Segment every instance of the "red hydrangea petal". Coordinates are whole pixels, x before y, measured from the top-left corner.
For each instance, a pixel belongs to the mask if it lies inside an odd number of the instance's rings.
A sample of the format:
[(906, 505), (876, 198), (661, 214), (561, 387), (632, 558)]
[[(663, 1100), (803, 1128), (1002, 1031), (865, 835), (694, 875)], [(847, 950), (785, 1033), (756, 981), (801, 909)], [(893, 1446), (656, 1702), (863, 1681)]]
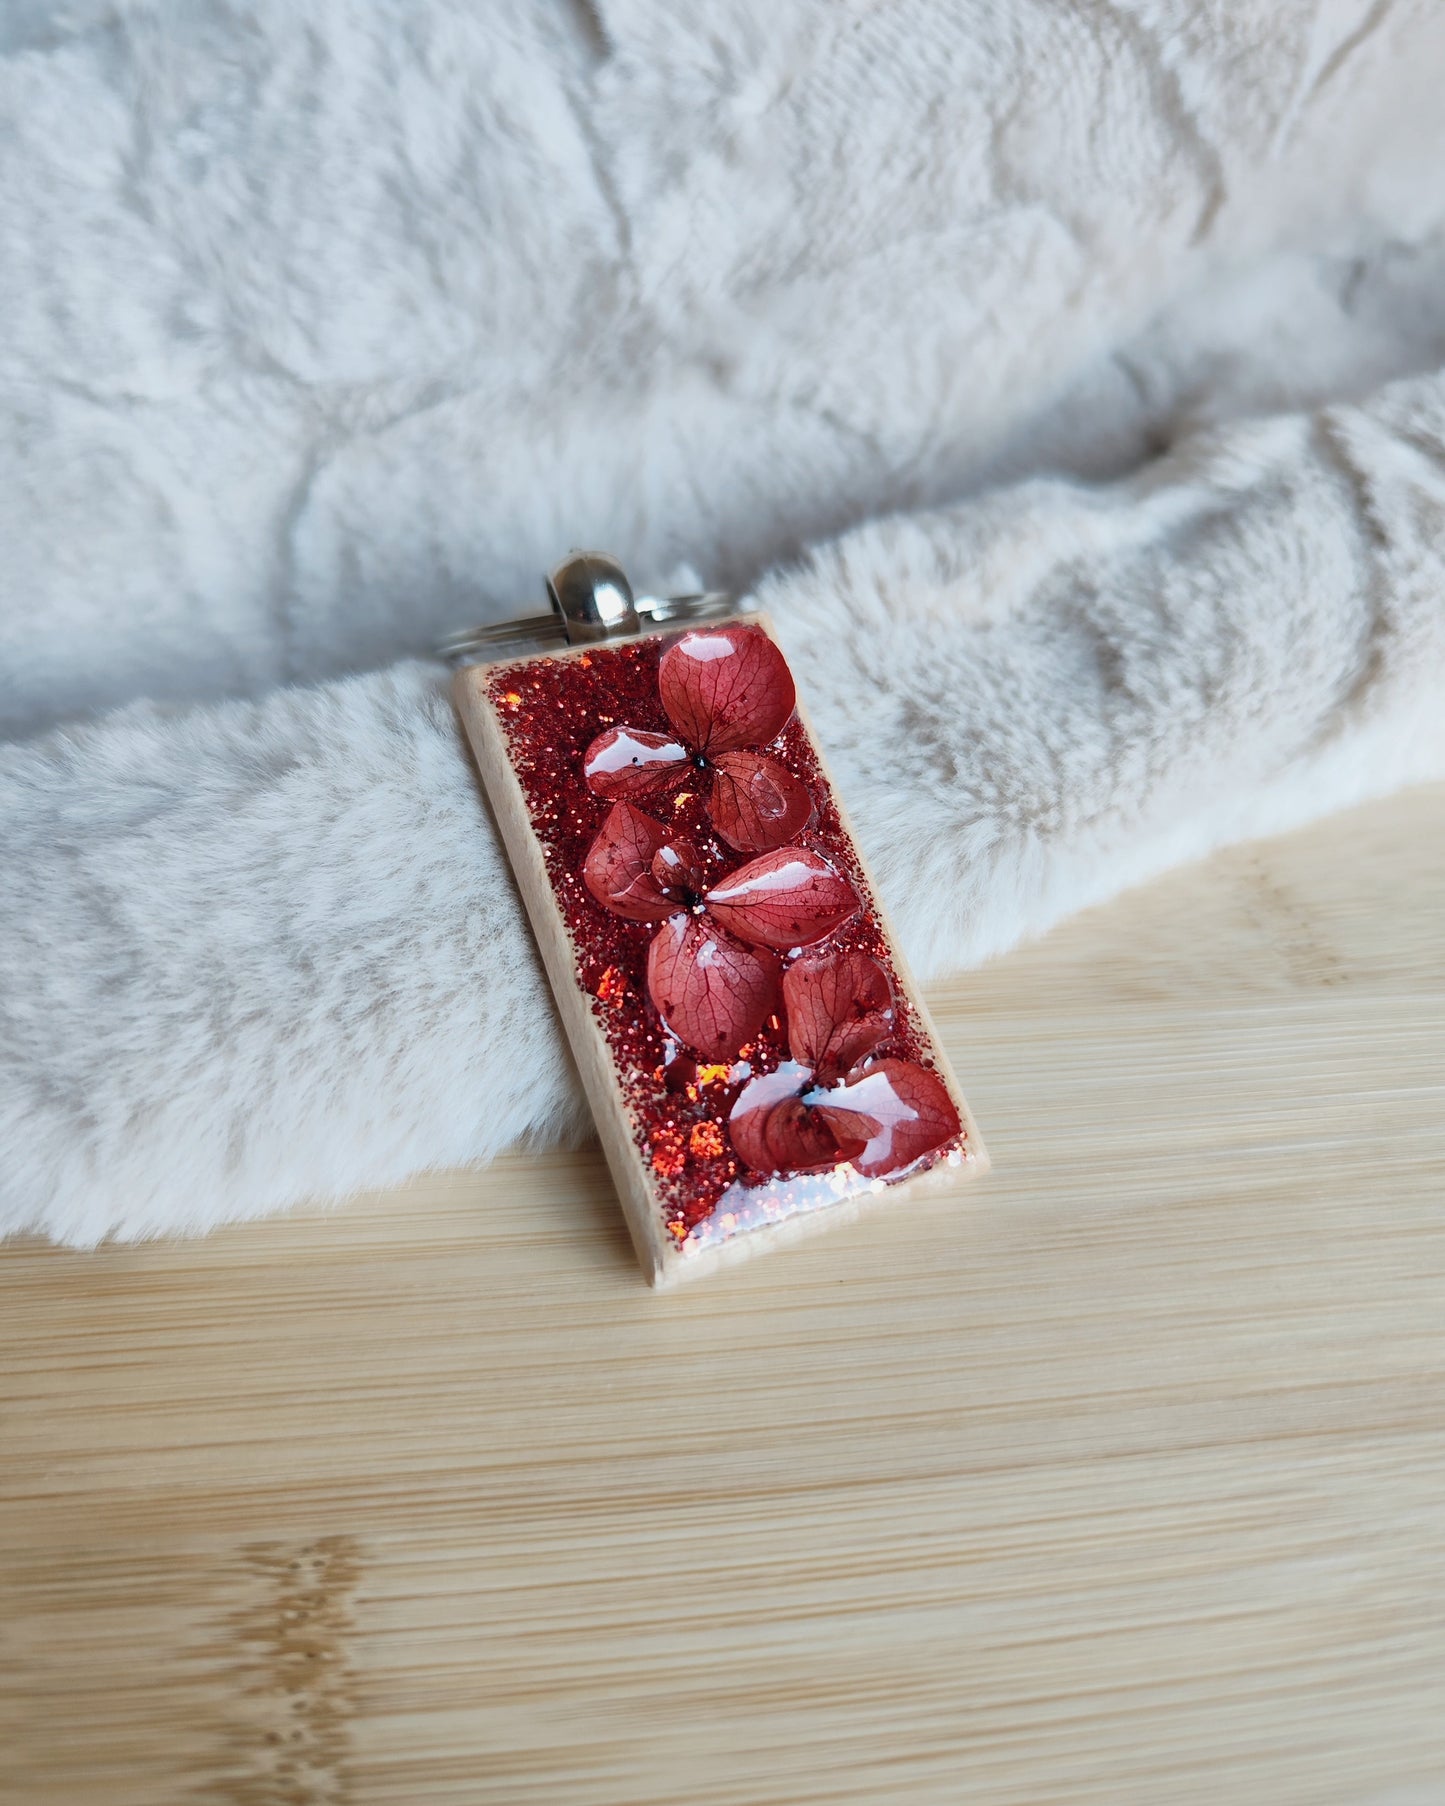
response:
[(701, 856), (692, 842), (676, 837), (662, 845), (653, 856), (651, 871), (654, 882), (666, 893), (675, 897), (689, 892), (695, 897), (702, 890), (705, 880)]
[(664, 709), (674, 729), (692, 748), (711, 757), (724, 752), (764, 744), (778, 735), (795, 707), (795, 685), (781, 652), (758, 627), (730, 625), (687, 632), (664, 651), (659, 668), (659, 688)]
[(782, 951), (815, 944), (855, 914), (861, 903), (851, 885), (817, 854), (795, 846), (771, 851), (737, 869), (703, 898), (713, 919), (744, 941)]
[(767, 1124), (774, 1110), (786, 1101), (797, 1100), (814, 1076), (808, 1069), (793, 1062), (784, 1062), (778, 1069), (751, 1079), (740, 1091), (729, 1114), (729, 1135), (735, 1150), (744, 1163), (758, 1171), (773, 1171), (772, 1153), (767, 1136)]
[(792, 1055), (825, 1078), (847, 1072), (893, 1030), (894, 1016), (893, 995), (884, 969), (870, 955), (854, 951), (831, 956), (810, 956), (793, 963), (783, 978), (783, 992)]
[(962, 1124), (952, 1098), (936, 1073), (915, 1062), (885, 1058), (854, 1073), (847, 1083), (813, 1100), (818, 1113), (828, 1117), (843, 1134), (854, 1124), (837, 1119), (864, 1117), (878, 1126), (855, 1161), (860, 1173), (872, 1177), (897, 1173), (959, 1134)]
[(847, 1146), (851, 1151), (844, 1157), (856, 1162), (882, 1127), (876, 1119), (862, 1112), (843, 1108), (832, 1104), (814, 1104), (809, 1106), (815, 1115), (825, 1121), (841, 1146)]
[(852, 1132), (841, 1139), (827, 1116), (803, 1103), (798, 1091), (811, 1077), (806, 1068), (788, 1062), (778, 1070), (751, 1081), (738, 1096), (729, 1117), (729, 1134), (738, 1157), (754, 1171), (774, 1173), (819, 1170), (853, 1158), (864, 1149), (871, 1131)]
[(850, 1159), (866, 1145), (866, 1137), (841, 1143), (823, 1113), (812, 1109), (797, 1098), (780, 1104), (767, 1114), (763, 1127), (767, 1171), (790, 1173), (828, 1168)]
[(627, 802), (618, 802), (611, 808), (584, 862), (582, 875), (589, 892), (610, 912), (633, 920), (657, 921), (676, 911), (677, 904), (662, 891), (652, 875), (653, 860), (667, 838), (664, 828)]
[(732, 1059), (777, 1007), (779, 965), (774, 955), (738, 943), (705, 917), (678, 914), (666, 921), (650, 945), (647, 968), (648, 991), (666, 1026), (686, 1046), (709, 1061)]
[(608, 800), (622, 800), (664, 791), (682, 780), (690, 770), (688, 750), (672, 736), (620, 726), (608, 729), (593, 740), (582, 759), (585, 779), (592, 792)]
[(698, 1078), (698, 1065), (693, 1056), (687, 1053), (673, 1037), (668, 1037), (664, 1051), (663, 1078), (664, 1088), (671, 1093), (685, 1093), (689, 1086), (696, 1085)]
[(773, 759), (753, 752), (732, 751), (719, 754), (714, 761), (715, 773), (708, 811), (717, 833), (730, 846), (743, 852), (762, 852), (791, 841), (807, 824), (813, 812), (812, 798), (805, 784)]

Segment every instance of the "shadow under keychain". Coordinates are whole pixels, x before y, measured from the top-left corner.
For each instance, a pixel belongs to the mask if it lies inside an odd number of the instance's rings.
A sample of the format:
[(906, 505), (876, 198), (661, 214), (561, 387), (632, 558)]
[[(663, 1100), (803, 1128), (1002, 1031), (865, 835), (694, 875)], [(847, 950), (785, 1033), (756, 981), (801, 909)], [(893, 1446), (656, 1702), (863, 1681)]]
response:
[(438, 649), (457, 669), (453, 692), (527, 910), (643, 1268), (654, 1285), (668, 1285), (856, 1215), (865, 1204), (984, 1170), (988, 1160), (921, 1000), (904, 966), (766, 619), (717, 594), (635, 598), (622, 569), (605, 554), (577, 553), (548, 579), (552, 613), (457, 633)]

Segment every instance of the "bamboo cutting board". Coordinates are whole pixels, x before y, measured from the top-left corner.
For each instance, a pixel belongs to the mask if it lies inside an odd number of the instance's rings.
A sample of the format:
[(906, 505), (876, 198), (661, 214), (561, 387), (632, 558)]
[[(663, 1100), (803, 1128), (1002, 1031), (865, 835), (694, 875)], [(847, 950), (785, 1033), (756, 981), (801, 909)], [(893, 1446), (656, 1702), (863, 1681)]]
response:
[(543, 1154), (191, 1243), (71, 1255), (21, 1243), (0, 1251), (0, 1790), (5, 1805), (422, 1806), (831, 1806), (835, 1804), (1425, 1806), (1445, 1800), (1445, 790), (1423, 791), (1175, 875), (928, 997), (996, 1157), (987, 1183), (872, 1220), (668, 1297), (644, 1288), (597, 1152)]

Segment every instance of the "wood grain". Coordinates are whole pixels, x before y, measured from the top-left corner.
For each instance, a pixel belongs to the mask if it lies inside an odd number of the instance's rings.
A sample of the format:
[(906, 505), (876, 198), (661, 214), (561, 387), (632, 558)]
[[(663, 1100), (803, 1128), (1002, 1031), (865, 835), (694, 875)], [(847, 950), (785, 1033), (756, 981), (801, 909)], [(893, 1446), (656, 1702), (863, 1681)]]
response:
[(991, 1140), (996, 1171), (960, 1203), (933, 1198), (671, 1295), (643, 1288), (597, 1152), (543, 1154), (187, 1244), (70, 1255), (23, 1243), (0, 1252), (0, 1798), (9, 1806), (342, 1803), (789, 1806), (798, 1803), (1421, 1806), (1445, 1799), (1445, 1118), (1445, 791), (1430, 790), (1179, 873), (973, 976), (930, 990), (936, 1020)]

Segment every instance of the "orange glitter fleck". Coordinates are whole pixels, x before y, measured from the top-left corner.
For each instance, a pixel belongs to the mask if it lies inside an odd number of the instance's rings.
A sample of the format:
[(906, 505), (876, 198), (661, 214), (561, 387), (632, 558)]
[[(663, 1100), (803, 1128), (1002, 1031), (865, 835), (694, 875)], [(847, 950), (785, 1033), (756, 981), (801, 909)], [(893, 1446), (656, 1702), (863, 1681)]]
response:
[(652, 1166), (659, 1175), (668, 1178), (679, 1177), (685, 1169), (687, 1156), (681, 1131), (670, 1127), (654, 1129), (651, 1138), (653, 1146)]
[(504, 702), (509, 708), (514, 709), (518, 707), (522, 701), (522, 697), (520, 693), (513, 691), (507, 692), (504, 696)]
[(611, 1002), (624, 996), (627, 990), (626, 976), (615, 967), (609, 966), (604, 971), (596, 989), (596, 995), (602, 1002)]
[(683, 1241), (688, 1233), (686, 1223), (680, 1219), (669, 1220), (666, 1226), (669, 1233), (679, 1242)]
[(715, 1122), (700, 1122), (693, 1127), (689, 1140), (690, 1151), (697, 1158), (713, 1158), (723, 1154), (723, 1140), (721, 1130)]

